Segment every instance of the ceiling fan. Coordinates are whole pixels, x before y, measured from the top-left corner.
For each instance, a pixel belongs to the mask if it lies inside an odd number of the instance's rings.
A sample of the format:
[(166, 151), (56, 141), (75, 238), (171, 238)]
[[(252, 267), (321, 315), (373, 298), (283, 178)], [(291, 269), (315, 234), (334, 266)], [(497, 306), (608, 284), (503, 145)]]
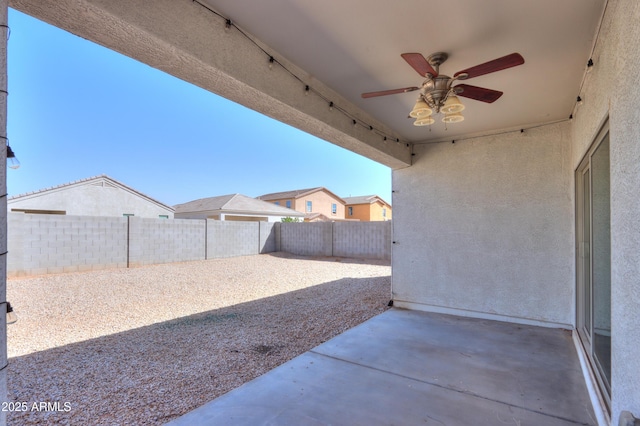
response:
[(368, 98), (403, 93), (420, 90), (420, 94), (416, 103), (409, 116), (416, 119), (414, 125), (418, 126), (431, 125), (436, 121), (430, 116), (434, 113), (444, 113), (443, 122), (448, 123), (463, 122), (464, 118), (460, 112), (465, 108), (458, 98), (460, 96), (488, 103), (492, 103), (502, 96), (503, 92), (465, 84), (460, 84), (452, 86), (455, 81), (468, 79), (520, 65), (524, 63), (523, 57), (518, 53), (514, 53), (459, 71), (450, 77), (439, 73), (439, 66), (447, 60), (449, 54), (442, 52), (437, 52), (425, 58), (421, 53), (405, 53), (400, 56), (415, 70), (422, 76), (426, 78), (420, 87), (409, 87), (382, 91), (363, 93), (362, 98)]

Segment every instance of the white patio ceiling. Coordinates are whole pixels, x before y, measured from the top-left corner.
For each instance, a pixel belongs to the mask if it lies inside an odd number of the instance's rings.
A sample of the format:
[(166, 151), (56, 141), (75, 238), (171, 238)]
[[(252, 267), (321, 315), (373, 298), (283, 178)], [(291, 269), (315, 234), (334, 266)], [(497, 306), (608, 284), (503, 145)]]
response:
[[(289, 60), (395, 131), (405, 139), (413, 142), (458, 138), (464, 135), (488, 133), (498, 130), (520, 128), (567, 119), (572, 115), (606, 0), (538, 0), (534, 1), (492, 0), (455, 0), (441, 1), (407, 0), (392, 2), (385, 0), (314, 1), (302, 0), (274, 0), (249, 3), (219, 0), (199, 0), (204, 4), (232, 20), (239, 27), (252, 34)], [(419, 52), (425, 56), (438, 51), (448, 52), (449, 58), (440, 68), (440, 72), (451, 76), (457, 71), (518, 51), (525, 59), (524, 65), (468, 80), (469, 84), (505, 92), (493, 105), (462, 98), (465, 122), (445, 126), (439, 119), (430, 127), (416, 127), (407, 116), (417, 97), (418, 91), (368, 99), (361, 99), (360, 93), (420, 85), (423, 79), (399, 56), (403, 52)]]

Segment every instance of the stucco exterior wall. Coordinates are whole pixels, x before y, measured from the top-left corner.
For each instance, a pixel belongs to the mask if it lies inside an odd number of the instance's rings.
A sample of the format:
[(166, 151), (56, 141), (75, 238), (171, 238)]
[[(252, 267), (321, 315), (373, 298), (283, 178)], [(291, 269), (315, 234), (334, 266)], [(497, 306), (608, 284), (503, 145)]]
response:
[[(394, 187), (401, 190), (394, 195), (395, 214), (394, 227), (393, 287), (394, 298), (409, 301), (410, 306), (478, 315), (498, 315), (575, 325), (575, 242), (570, 240), (574, 231), (574, 171), (606, 120), (610, 127), (611, 224), (612, 422), (616, 424), (622, 410), (640, 414), (640, 263), (640, 113), (637, 105), (640, 93), (637, 77), (640, 73), (640, 3), (630, 0), (610, 0), (593, 55), (594, 66), (587, 75), (580, 95), (585, 102), (576, 108), (572, 122), (514, 134), (475, 139), (448, 144), (416, 147), (415, 166), (393, 172)], [(427, 221), (410, 220), (412, 214)], [(412, 204), (408, 198), (413, 195), (417, 201)], [(471, 154), (481, 156), (474, 161)], [(487, 153), (479, 148), (485, 144)]]
[[(387, 221), (392, 220), (392, 208), (380, 202), (377, 202), (370, 205), (371, 214), (370, 215), (370, 221)], [(383, 213), (383, 209), (387, 209), (384, 215)]]
[(269, 222), (269, 218), (265, 216), (263, 217), (245, 215), (233, 214), (225, 214), (221, 215), (222, 219), (226, 221), (230, 221), (257, 222)]
[[(356, 204), (350, 205), (345, 206), (345, 219), (356, 219), (362, 221), (369, 221), (371, 217), (371, 209), (369, 204)], [(349, 215), (349, 208), (351, 208), (353, 214)]]
[[(323, 214), (329, 218), (341, 219), (345, 218), (345, 206), (343, 202), (327, 193), (323, 191), (318, 191), (303, 197), (297, 198), (292, 208), (297, 211), (305, 213), (310, 213), (306, 211), (306, 201), (312, 201), (312, 209), (311, 213), (319, 213)], [(334, 202), (336, 205), (336, 213), (332, 215), (331, 206)]]
[(280, 222), (287, 216), (252, 213), (244, 213), (234, 212), (222, 213), (222, 215), (219, 210), (215, 212), (212, 211), (208, 212), (195, 212), (179, 213), (175, 214), (175, 219), (209, 219), (229, 221), (245, 221), (252, 222), (256, 221), (271, 222)]
[(612, 398), (612, 423), (616, 424), (621, 411), (627, 410), (640, 417), (640, 319), (640, 219), (640, 111), (637, 104), (640, 99), (640, 86), (637, 81), (640, 70), (640, 4), (634, 0), (610, 0), (607, 9), (593, 57), (594, 66), (587, 75), (581, 96), (585, 100), (575, 112), (571, 142), (572, 148), (572, 168), (575, 169), (596, 136), (604, 121), (609, 117), (610, 138), (611, 242)]
[(132, 214), (137, 217), (156, 218), (163, 215), (173, 218), (173, 211), (143, 198), (138, 195), (119, 187), (104, 185), (85, 184), (87, 185), (73, 186), (29, 196), (15, 200), (9, 200), (8, 205), (9, 211), (16, 209), (43, 210), (50, 210), (65, 211), (67, 215), (102, 216), (121, 217), (125, 214)]
[[(384, 203), (377, 201), (373, 203), (361, 204), (349, 204), (345, 205), (345, 219), (356, 219), (362, 221), (387, 221), (392, 220), (392, 208)], [(352, 208), (352, 215), (349, 214), (349, 208)], [(383, 209), (386, 209), (386, 215), (383, 215)]]
[[(290, 208), (296, 210), (295, 207), (295, 200), (290, 198), (285, 198), (287, 199), (270, 200), (266, 202), (268, 202), (279, 205), (279, 206), (284, 207)], [(287, 207), (287, 200), (290, 204), (290, 207)]]
[(393, 171), (394, 199), (393, 294), (398, 306), (538, 324), (571, 327), (574, 322), (574, 212), (569, 123), (565, 122), (526, 131), (445, 143), (414, 146), (415, 160), (413, 167)]
[[(7, 136), (7, 56), (7, 42), (10, 31), (8, 25), (8, 0), (0, 0), (0, 23), (6, 32), (2, 32), (2, 42), (0, 42), (0, 135)], [(5, 254), (0, 256), (0, 304), (6, 303), (7, 241), (7, 220), (6, 197), (1, 197), (0, 202), (0, 252)], [(6, 315), (0, 315), (0, 351), (0, 367), (7, 365), (7, 350)], [(2, 368), (0, 371), (0, 397), (3, 401), (7, 401), (7, 376), (8, 368)], [(7, 190), (6, 179), (7, 167), (0, 167), (0, 188), (1, 194), (6, 194)], [(6, 165), (6, 149), (2, 149), (0, 153), (0, 164)], [(0, 411), (0, 425), (6, 425), (6, 412)]]

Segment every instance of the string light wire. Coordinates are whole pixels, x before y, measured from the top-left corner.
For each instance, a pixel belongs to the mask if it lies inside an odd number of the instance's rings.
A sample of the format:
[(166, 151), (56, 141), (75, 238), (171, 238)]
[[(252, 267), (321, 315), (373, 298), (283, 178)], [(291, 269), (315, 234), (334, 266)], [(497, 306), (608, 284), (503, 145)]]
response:
[(569, 119), (563, 119), (552, 122), (536, 125), (528, 127), (520, 128), (513, 130), (507, 130), (484, 134), (479, 135), (462, 137), (451, 140), (452, 139), (430, 141), (422, 142), (414, 142), (413, 145), (424, 145), (444, 143), (455, 143), (455, 142), (496, 136), (513, 133), (525, 133), (525, 130), (529, 130), (553, 125), (564, 122), (569, 121)]
[[(373, 132), (382, 138), (383, 141), (392, 140), (399, 144), (402, 143), (400, 139), (375, 128), (371, 125), (355, 116), (344, 108), (338, 105), (334, 101), (317, 90), (310, 85), (283, 64), (271, 53), (264, 48), (255, 40), (235, 24), (232, 20), (197, 0), (191, 0), (220, 18), (224, 23), (227, 29), (232, 27), (236, 30), (249, 41), (265, 55), (268, 61), (270, 67), (276, 64), (293, 78), (299, 82), (304, 89), (306, 94), (312, 93), (317, 96), (325, 102), (330, 105), (333, 111), (338, 111), (344, 115), (354, 123), (354, 127), (360, 126)], [(407, 148), (411, 145), (407, 142), (403, 142)]]

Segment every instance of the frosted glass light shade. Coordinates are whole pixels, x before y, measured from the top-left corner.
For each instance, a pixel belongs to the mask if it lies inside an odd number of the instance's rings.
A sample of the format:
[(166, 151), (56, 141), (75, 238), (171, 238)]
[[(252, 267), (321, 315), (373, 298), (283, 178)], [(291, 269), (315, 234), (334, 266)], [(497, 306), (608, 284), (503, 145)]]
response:
[(443, 107), (441, 108), (441, 112), (448, 114), (452, 114), (457, 113), (463, 111), (465, 107), (459, 100), (457, 96), (449, 96), (446, 101)]
[(456, 123), (460, 122), (464, 120), (464, 118), (461, 114), (457, 113), (453, 113), (451, 114), (447, 114), (443, 117), (442, 121), (446, 123)]
[(428, 104), (421, 99), (418, 99), (418, 100), (409, 115), (410, 117), (415, 118), (425, 117), (431, 115), (433, 111), (429, 108)]
[(433, 124), (435, 121), (430, 115), (429, 116), (423, 117), (419, 117), (414, 123), (415, 126), (424, 126)]

